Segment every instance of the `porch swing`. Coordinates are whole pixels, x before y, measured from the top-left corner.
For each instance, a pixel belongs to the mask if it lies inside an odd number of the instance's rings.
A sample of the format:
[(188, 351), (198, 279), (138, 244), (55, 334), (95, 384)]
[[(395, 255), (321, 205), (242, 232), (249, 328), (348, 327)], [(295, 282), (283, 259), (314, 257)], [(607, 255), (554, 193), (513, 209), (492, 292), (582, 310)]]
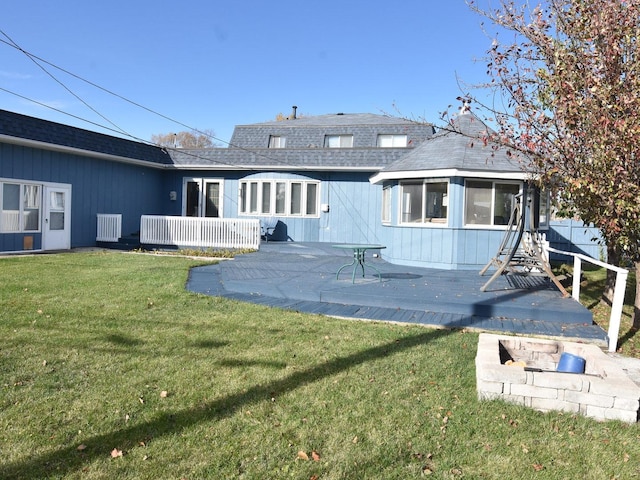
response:
[[(552, 272), (544, 247), (545, 240), (544, 235), (538, 231), (538, 208), (539, 189), (533, 187), (532, 195), (528, 195), (528, 189), (526, 183), (523, 188), (523, 193), (515, 195), (515, 203), (504, 235), (496, 255), (482, 269), (479, 273), (483, 277), (492, 266), (496, 269), (490, 278), (480, 289), (483, 293), (492, 282), (502, 275), (510, 274), (523, 276), (546, 275), (556, 286), (565, 298), (570, 295)], [(526, 206), (522, 203), (526, 200)]]

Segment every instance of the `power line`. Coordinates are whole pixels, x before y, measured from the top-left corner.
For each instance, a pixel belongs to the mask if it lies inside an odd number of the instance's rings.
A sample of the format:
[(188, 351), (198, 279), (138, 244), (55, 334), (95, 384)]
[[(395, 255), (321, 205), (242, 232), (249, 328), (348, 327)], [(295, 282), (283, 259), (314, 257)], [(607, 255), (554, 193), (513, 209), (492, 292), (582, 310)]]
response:
[(80, 76), (25, 50), (19, 46), (5, 33), (0, 28), (1, 33), (10, 40), (10, 43), (0, 38), (0, 42), (5, 44), (20, 51), (33, 60), (35, 59), (52, 67), (64, 73), (106, 93), (151, 113), (183, 127), (212, 139), (226, 144), (231, 146), (231, 144), (223, 140), (184, 123), (154, 110), (138, 103)]
[(59, 80), (40, 64), (36, 58), (23, 49), (10, 37), (2, 30), (0, 28), (0, 33), (6, 37), (9, 41), (9, 43), (2, 41), (5, 43), (15, 48), (24, 54), (37, 66), (70, 94), (79, 101), (96, 114), (112, 125), (123, 134), (128, 134), (124, 130), (94, 108), (90, 105), (82, 98), (76, 94), (62, 82)]
[[(24, 54), (48, 75), (91, 110), (116, 128), (114, 129), (69, 113), (0, 87), (1, 90), (47, 108), (99, 127), (128, 137), (137, 141), (171, 150), (179, 151), (183, 154), (222, 165), (227, 165), (226, 163), (209, 159), (181, 149), (175, 149), (142, 139), (127, 132), (92, 107), (37, 62), (44, 63), (70, 76), (88, 84), (102, 91), (144, 110), (205, 136), (271, 161), (292, 167), (290, 163), (273, 158), (250, 149), (232, 144), (188, 125), (140, 104), (67, 70), (23, 49), (0, 28), (0, 33), (6, 37), (9, 41), (4, 40), (0, 38), (0, 42), (13, 48)], [(233, 166), (237, 168), (241, 168), (249, 170), (257, 170), (253, 168)]]

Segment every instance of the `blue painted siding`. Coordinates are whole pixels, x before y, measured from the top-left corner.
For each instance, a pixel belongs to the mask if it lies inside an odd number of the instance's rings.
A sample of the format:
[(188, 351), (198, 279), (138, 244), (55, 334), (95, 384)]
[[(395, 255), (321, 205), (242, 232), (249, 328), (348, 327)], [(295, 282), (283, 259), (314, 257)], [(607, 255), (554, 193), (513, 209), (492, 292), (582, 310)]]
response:
[[(162, 200), (164, 196), (161, 170), (64, 153), (6, 144), (0, 144), (0, 177), (39, 182), (65, 183), (72, 185), (71, 230), (71, 247), (95, 246), (97, 213), (121, 213), (123, 217), (122, 232), (126, 234), (139, 231), (140, 216), (144, 214), (162, 214)], [(12, 242), (16, 247), (16, 240), (12, 240), (6, 235), (0, 235), (4, 242)], [(18, 240), (19, 244), (17, 250), (22, 250), (22, 241)], [(2, 250), (9, 250), (3, 243)]]
[[(591, 226), (585, 226), (582, 221), (570, 219), (551, 220), (549, 230), (547, 233), (547, 239), (550, 243), (550, 246), (560, 250), (584, 254), (600, 260), (606, 261), (606, 247), (601, 240), (602, 238), (598, 229)], [(566, 262), (566, 257), (554, 255), (551, 259), (559, 259)]]

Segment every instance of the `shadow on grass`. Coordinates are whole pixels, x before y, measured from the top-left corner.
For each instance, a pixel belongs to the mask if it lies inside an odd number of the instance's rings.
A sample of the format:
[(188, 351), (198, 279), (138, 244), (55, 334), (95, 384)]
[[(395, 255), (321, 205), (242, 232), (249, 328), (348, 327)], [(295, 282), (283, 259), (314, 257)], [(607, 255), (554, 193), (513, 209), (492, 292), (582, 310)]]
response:
[[(347, 356), (338, 358), (295, 373), (266, 385), (257, 385), (245, 391), (209, 402), (198, 408), (187, 409), (171, 413), (163, 413), (153, 420), (142, 424), (91, 437), (67, 447), (0, 467), (0, 478), (45, 478), (52, 474), (58, 477), (80, 469), (95, 458), (108, 457), (115, 446), (125, 452), (137, 447), (142, 441), (146, 442), (165, 435), (174, 435), (199, 423), (225, 418), (253, 403), (270, 400), (274, 393), (280, 395), (327, 377), (337, 374), (355, 366), (400, 352), (430, 342), (453, 332), (449, 330), (430, 330), (418, 335), (397, 340)], [(87, 447), (81, 452), (76, 448), (81, 443)]]
[(231, 368), (244, 367), (259, 366), (267, 368), (278, 369), (283, 369), (288, 365), (284, 362), (269, 362), (253, 360), (226, 360), (224, 361), (217, 362), (218, 365), (225, 367), (233, 367)]
[(137, 339), (118, 334), (111, 334), (106, 337), (107, 341), (117, 345), (124, 346), (131, 346), (129, 347), (137, 346), (143, 343), (143, 342)]

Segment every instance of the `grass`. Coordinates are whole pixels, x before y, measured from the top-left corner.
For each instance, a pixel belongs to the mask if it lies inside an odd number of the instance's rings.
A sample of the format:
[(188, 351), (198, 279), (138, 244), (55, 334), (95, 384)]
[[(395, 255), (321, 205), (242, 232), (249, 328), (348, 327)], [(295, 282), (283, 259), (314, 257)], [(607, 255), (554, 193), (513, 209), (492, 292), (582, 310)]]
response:
[(616, 422), (600, 423), (580, 416), (539, 412), (499, 402), (477, 402), (474, 365), (476, 333), (333, 319), (192, 294), (184, 290), (189, 268), (197, 263), (186, 258), (99, 252), (7, 258), (0, 261), (0, 478), (131, 479), (307, 479), (512, 478), (544, 478), (625, 479), (640, 476), (640, 427)]

